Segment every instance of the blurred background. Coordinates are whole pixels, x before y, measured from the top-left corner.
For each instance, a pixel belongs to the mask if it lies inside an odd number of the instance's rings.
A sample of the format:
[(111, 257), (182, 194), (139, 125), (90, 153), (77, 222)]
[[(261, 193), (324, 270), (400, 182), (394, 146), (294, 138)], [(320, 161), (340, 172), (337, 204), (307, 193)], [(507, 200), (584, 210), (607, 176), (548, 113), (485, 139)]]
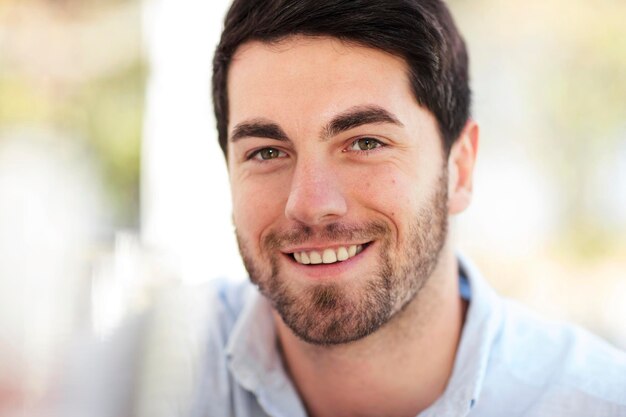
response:
[[(181, 0), (0, 0), (0, 415), (35, 415), (59, 377), (59, 364), (78, 334), (105, 340), (126, 319), (149, 307), (154, 289), (176, 282), (192, 285), (220, 276), (245, 279), (232, 234), (227, 174), (217, 142), (210, 99), (211, 58), (227, 5), (225, 0), (206, 2)], [(499, 292), (519, 300), (548, 318), (572, 320), (626, 349), (626, 88), (626, 3), (621, 0), (448, 0), (470, 50), (475, 117), (483, 129), (472, 208), (455, 220), (460, 248), (473, 258)]]

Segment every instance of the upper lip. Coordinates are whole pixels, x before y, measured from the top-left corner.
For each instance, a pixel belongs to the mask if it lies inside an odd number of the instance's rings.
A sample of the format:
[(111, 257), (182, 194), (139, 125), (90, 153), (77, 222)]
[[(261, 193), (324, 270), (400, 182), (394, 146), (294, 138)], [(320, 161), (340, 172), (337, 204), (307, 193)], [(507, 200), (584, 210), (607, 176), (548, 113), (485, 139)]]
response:
[(333, 242), (329, 242), (325, 244), (309, 244), (306, 246), (291, 247), (283, 249), (282, 252), (287, 254), (297, 252), (301, 252), (318, 251), (330, 248), (335, 249), (342, 247), (348, 247), (354, 245), (364, 245), (372, 241), (360, 242), (341, 243)]

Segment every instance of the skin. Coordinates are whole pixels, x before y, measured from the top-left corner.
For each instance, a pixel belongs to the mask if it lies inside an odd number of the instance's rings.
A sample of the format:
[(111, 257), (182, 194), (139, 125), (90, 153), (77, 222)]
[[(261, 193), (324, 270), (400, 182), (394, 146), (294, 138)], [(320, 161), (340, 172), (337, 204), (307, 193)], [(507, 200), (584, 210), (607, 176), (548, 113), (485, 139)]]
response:
[[(429, 110), (420, 107), (411, 92), (403, 60), (380, 51), (326, 38), (291, 37), (274, 45), (251, 41), (238, 49), (229, 72), (229, 127), (228, 162), (233, 200), (233, 217), (243, 258), (252, 279), (273, 303), (278, 340), (286, 366), (310, 416), (414, 416), (434, 402), (441, 395), (451, 373), (466, 308), (458, 293), (458, 267), (446, 229), (447, 217), (463, 211), (471, 200), (472, 176), (478, 141), (478, 126), (470, 120), (445, 159), (435, 119)], [(291, 259), (289, 252), (365, 242), (369, 243), (361, 254), (339, 266), (302, 266)], [(383, 260), (392, 265), (386, 309), (364, 333), (358, 319), (380, 305), (362, 307), (372, 290), (367, 283), (380, 284)], [(367, 123), (339, 132), (329, 132), (328, 122), (347, 112), (374, 106), (393, 116), (393, 121)], [(274, 282), (281, 282), (285, 292), (300, 308), (300, 322), (292, 317), (296, 312), (277, 303)], [(332, 289), (334, 297), (319, 306), (312, 295), (318, 289)], [(278, 126), (281, 134), (240, 128), (251, 123)], [(345, 315), (351, 316), (339, 330), (329, 327)], [(412, 266), (421, 259), (423, 266), (401, 275), (402, 267)], [(416, 237), (428, 241), (416, 252)], [(351, 230), (332, 233), (334, 224)], [(373, 148), (363, 151), (364, 139)], [(380, 229), (368, 228), (374, 222)]]

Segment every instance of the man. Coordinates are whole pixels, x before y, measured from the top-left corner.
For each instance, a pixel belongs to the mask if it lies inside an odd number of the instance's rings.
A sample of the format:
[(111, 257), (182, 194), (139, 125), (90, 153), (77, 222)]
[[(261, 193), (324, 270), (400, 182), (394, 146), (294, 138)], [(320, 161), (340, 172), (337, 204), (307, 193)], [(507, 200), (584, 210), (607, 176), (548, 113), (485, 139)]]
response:
[[(626, 355), (577, 328), (538, 321), (523, 309), (496, 296), (468, 261), (456, 254), (448, 229), (448, 218), (464, 210), (470, 202), (479, 131), (471, 117), (467, 57), (464, 44), (445, 5), (438, 0), (235, 0), (228, 14), (214, 61), (213, 92), (220, 144), (227, 159), (233, 198), (233, 217), (240, 249), (251, 283), (217, 282), (212, 298), (196, 297), (208, 310), (195, 315), (188, 339), (152, 333), (145, 345), (179, 344), (197, 338), (193, 362), (148, 355), (143, 369), (153, 370), (146, 378), (152, 386), (188, 370), (183, 396), (169, 395), (177, 411), (197, 416), (314, 416), (626, 416)], [(165, 389), (141, 389), (137, 415), (155, 415), (149, 408), (164, 402)], [(208, 332), (202, 339), (194, 335), (198, 328)], [(174, 318), (172, 327), (187, 328)]]

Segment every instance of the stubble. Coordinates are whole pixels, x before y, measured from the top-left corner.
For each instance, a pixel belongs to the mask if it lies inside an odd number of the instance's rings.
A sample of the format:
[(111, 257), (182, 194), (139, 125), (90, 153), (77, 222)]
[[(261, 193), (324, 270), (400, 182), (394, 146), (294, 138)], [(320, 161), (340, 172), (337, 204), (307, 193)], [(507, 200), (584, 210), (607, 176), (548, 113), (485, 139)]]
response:
[[(332, 223), (317, 231), (305, 225), (283, 233), (271, 233), (263, 240), (261, 250), (263, 254), (256, 259), (252, 256), (249, 244), (237, 233), (237, 239), (243, 260), (252, 282), (256, 284), (294, 334), (306, 342), (317, 345), (337, 345), (361, 339), (376, 331), (411, 302), (430, 277), (438, 262), (440, 253), (446, 239), (448, 223), (447, 212), (447, 178), (445, 170), (439, 179), (436, 191), (426, 205), (418, 210), (403, 242), (394, 242), (391, 227), (384, 221), (374, 221), (359, 225)], [(288, 245), (303, 244), (315, 238), (327, 241), (376, 241), (378, 245), (378, 261), (376, 270), (361, 277), (351, 277), (351, 286), (340, 283), (321, 283), (299, 288), (280, 268), (280, 248)]]

